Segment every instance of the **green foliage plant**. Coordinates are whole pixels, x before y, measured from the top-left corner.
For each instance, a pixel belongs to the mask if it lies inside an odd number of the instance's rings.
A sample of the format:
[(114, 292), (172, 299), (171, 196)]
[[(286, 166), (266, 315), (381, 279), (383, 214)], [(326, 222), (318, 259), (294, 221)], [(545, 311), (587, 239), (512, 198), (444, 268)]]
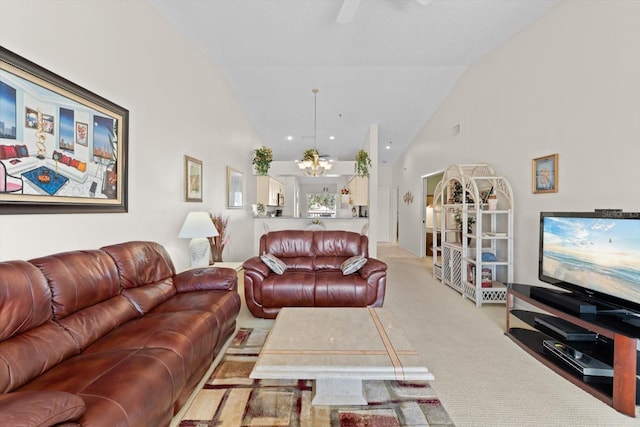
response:
[(255, 167), (256, 174), (261, 175), (267, 175), (271, 163), (273, 159), (273, 155), (272, 151), (269, 147), (263, 146), (254, 150), (254, 156), (252, 162)]
[(360, 176), (364, 176), (369, 177), (369, 169), (371, 166), (371, 160), (368, 154), (365, 150), (361, 149), (357, 153), (355, 157), (355, 172)]

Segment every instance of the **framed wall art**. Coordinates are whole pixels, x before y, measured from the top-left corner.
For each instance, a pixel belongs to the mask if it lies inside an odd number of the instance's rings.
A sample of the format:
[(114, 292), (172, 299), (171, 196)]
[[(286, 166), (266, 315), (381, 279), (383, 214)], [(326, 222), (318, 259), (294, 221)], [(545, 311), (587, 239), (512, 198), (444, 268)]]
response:
[(202, 202), (203, 198), (202, 196), (203, 170), (203, 165), (202, 161), (196, 159), (185, 155), (185, 201), (190, 202)]
[(55, 74), (32, 62), (0, 46), (0, 179), (0, 214), (55, 213), (128, 212), (128, 110)]
[(243, 208), (243, 173), (234, 169), (227, 167), (227, 207), (231, 209), (238, 208)]
[(533, 194), (543, 193), (553, 193), (558, 191), (558, 153), (533, 159), (532, 172)]

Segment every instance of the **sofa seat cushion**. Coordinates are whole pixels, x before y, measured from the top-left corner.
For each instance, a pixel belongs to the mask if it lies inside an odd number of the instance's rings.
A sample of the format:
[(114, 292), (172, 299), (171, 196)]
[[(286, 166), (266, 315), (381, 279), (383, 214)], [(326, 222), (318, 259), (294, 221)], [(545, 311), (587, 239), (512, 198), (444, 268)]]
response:
[(36, 168), (40, 165), (41, 161), (37, 157), (33, 156), (28, 157), (14, 158), (8, 158), (1, 161), (5, 166), (7, 173), (11, 175), (18, 176), (22, 173)]
[(259, 290), (253, 292), (260, 292), (255, 298), (265, 307), (304, 306), (314, 306), (314, 295), (315, 279), (316, 275), (312, 272), (298, 271), (287, 271), (284, 275), (280, 276), (274, 274), (266, 277)]
[(315, 294), (315, 306), (320, 307), (364, 307), (368, 305), (367, 296), (367, 282), (357, 274), (349, 275), (343, 275), (341, 271), (321, 271), (316, 273)]
[(150, 314), (195, 311), (203, 311), (213, 314), (219, 326), (219, 332), (218, 341), (214, 348), (218, 349), (222, 345), (235, 328), (237, 314), (239, 313), (241, 305), (241, 300), (238, 292), (220, 291), (197, 291), (177, 294), (172, 298), (156, 307)]
[(188, 379), (193, 369), (211, 357), (211, 353), (217, 341), (219, 332), (216, 316), (209, 312), (199, 311), (190, 311), (178, 313), (160, 313), (148, 314), (143, 317), (126, 323), (101, 339), (88, 348), (85, 353), (94, 353), (115, 350), (130, 350), (146, 348), (163, 348), (175, 352), (182, 361), (182, 370)]
[(78, 419), (86, 410), (85, 404), (81, 397), (74, 394), (57, 391), (26, 391), (0, 395), (0, 426), (27, 426), (40, 427), (51, 426)]
[(82, 398), (86, 404), (86, 412), (77, 422), (84, 425), (90, 420), (101, 420), (101, 425), (140, 427), (168, 425), (172, 414), (166, 408), (172, 408), (177, 388), (175, 383), (184, 382), (184, 379), (175, 377), (180, 361), (175, 353), (165, 349), (147, 348), (147, 349), (111, 351), (101, 353), (85, 354), (74, 357), (53, 368), (23, 387), (18, 391), (55, 390), (76, 394)]

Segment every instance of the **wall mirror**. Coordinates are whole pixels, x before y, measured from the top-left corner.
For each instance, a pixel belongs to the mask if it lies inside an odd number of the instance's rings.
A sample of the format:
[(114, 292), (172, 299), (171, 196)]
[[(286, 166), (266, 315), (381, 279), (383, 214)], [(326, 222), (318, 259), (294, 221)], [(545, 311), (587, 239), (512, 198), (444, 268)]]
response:
[(243, 208), (243, 173), (234, 169), (227, 167), (227, 208)]

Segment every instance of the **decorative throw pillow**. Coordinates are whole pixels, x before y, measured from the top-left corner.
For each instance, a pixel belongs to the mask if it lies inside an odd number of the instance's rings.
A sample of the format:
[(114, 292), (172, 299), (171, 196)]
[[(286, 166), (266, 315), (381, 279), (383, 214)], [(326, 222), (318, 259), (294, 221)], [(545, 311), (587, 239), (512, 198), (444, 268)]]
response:
[(351, 257), (343, 262), (340, 267), (342, 271), (343, 275), (347, 275), (352, 274), (358, 271), (361, 267), (365, 265), (368, 260), (361, 255)]
[(14, 145), (8, 145), (4, 146), (4, 156), (6, 159), (19, 157), (17, 153), (16, 148)]
[(19, 155), (19, 157), (27, 157), (29, 156), (28, 149), (26, 145), (17, 145), (16, 148)]
[(263, 254), (260, 258), (274, 273), (279, 275), (283, 275), (287, 268), (285, 263), (283, 261), (271, 254)]
[(86, 163), (80, 161), (77, 168), (79, 171), (84, 172), (86, 171)]

